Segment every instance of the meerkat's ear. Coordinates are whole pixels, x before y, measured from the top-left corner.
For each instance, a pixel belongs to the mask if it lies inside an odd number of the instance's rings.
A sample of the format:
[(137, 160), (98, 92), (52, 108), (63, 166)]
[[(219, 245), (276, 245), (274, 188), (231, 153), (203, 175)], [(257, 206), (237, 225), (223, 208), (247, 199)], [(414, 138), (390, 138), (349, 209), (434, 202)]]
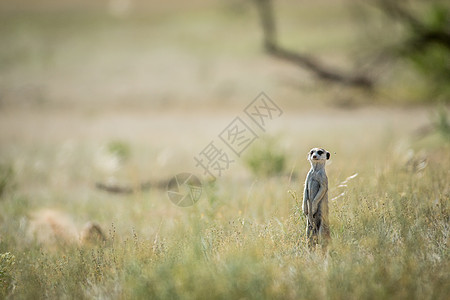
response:
[(327, 161), (330, 157), (330, 153), (328, 151), (326, 155), (327, 159)]

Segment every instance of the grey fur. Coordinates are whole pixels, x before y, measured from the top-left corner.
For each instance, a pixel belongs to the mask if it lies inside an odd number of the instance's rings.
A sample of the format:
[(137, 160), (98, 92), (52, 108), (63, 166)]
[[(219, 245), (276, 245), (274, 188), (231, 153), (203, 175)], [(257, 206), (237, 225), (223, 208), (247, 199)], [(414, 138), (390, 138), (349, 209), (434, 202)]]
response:
[(325, 170), (326, 161), (330, 156), (329, 152), (321, 148), (314, 148), (309, 151), (308, 158), (311, 164), (311, 169), (307, 175), (304, 188), (303, 203), (303, 212), (307, 218), (307, 226), (306, 230), (309, 246), (317, 243), (319, 236), (329, 239), (330, 235), (328, 220), (328, 179)]

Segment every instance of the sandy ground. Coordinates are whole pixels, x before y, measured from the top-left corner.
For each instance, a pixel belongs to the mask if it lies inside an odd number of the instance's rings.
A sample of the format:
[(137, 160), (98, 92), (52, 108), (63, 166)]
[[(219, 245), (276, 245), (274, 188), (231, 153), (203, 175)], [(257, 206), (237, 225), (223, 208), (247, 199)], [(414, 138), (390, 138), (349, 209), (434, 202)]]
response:
[[(134, 162), (142, 172), (151, 168), (153, 175), (166, 174), (165, 170), (185, 169), (195, 170), (195, 163), (193, 157), (212, 141), (224, 147), (218, 136), (237, 116), (251, 126), (259, 139), (274, 138), (289, 155), (303, 159), (303, 154), (316, 145), (331, 149), (335, 153), (355, 153), (381, 147), (386, 143), (407, 143), (414, 135), (416, 131), (430, 123), (430, 110), (423, 108), (408, 109), (368, 107), (350, 110), (328, 109), (305, 111), (285, 109), (281, 116), (270, 121), (264, 131), (252, 124), (242, 110), (230, 109), (224, 111), (214, 110), (173, 110), (169, 111), (141, 110), (104, 111), (93, 114), (79, 111), (53, 110), (30, 111), (26, 110), (0, 111), (0, 153), (3, 161), (14, 160), (23, 155), (32, 161), (36, 159), (51, 160), (51, 156), (65, 151), (69, 144), (73, 152), (82, 151), (94, 154), (111, 141), (122, 141), (130, 145), (134, 156)], [(257, 139), (252, 147), (262, 146)]]
[[(2, 144), (13, 143), (30, 143), (35, 144), (56, 143), (69, 139), (73, 139), (81, 141), (99, 141), (114, 138), (120, 138), (136, 142), (162, 145), (183, 142), (187, 139), (200, 140), (214, 137), (237, 116), (244, 116), (243, 109), (209, 110), (205, 109), (195, 110), (166, 110), (158, 111), (153, 109), (110, 111), (91, 113), (87, 112), (60, 110), (6, 110), (0, 111), (0, 139)], [(324, 130), (341, 132), (346, 130), (348, 138), (353, 138), (364, 134), (365, 130), (369, 128), (378, 130), (389, 129), (411, 133), (430, 122), (430, 109), (426, 108), (382, 108), (366, 107), (352, 110), (328, 109), (313, 110), (305, 111), (284, 109), (282, 116), (271, 121), (268, 127), (269, 133), (278, 131), (290, 134), (303, 134), (310, 135), (316, 132)]]

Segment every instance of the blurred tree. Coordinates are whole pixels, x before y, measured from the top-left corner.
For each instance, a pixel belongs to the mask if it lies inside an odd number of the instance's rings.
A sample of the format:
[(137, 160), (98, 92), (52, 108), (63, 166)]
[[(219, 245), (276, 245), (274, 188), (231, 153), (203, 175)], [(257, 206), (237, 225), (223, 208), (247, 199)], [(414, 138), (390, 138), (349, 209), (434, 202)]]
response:
[(382, 13), (393, 21), (393, 24), (398, 24), (402, 29), (402, 34), (395, 43), (386, 53), (397, 59), (405, 59), (411, 63), (418, 74), (426, 80), (432, 97), (428, 99), (440, 99), (448, 103), (450, 100), (450, 6), (448, 1), (436, 0), (417, 0), (403, 1), (381, 0), (371, 1)]
[[(431, 96), (426, 98), (432, 100), (442, 100), (447, 104), (450, 100), (450, 6), (448, 1), (438, 0), (411, 0), (407, 1), (385, 0), (371, 0), (362, 4), (366, 6), (376, 7), (386, 17), (392, 22), (385, 22), (384, 27), (380, 27), (384, 34), (388, 32), (393, 32), (394, 27), (401, 27), (401, 30), (394, 30), (401, 34), (392, 38), (394, 41), (387, 47), (382, 43), (373, 43), (369, 46), (374, 47), (373, 56), (389, 57), (389, 61), (405, 60), (413, 64), (416, 73), (425, 79), (427, 89), (431, 92)], [(369, 77), (366, 72), (361, 71), (345, 72), (331, 68), (322, 64), (315, 58), (309, 54), (293, 52), (282, 47), (277, 41), (276, 26), (274, 17), (272, 0), (254, 0), (257, 6), (263, 32), (265, 50), (271, 55), (291, 62), (312, 72), (317, 78), (346, 85), (361, 87), (368, 89), (372, 88), (374, 84), (374, 79)], [(375, 59), (375, 64), (381, 60)]]

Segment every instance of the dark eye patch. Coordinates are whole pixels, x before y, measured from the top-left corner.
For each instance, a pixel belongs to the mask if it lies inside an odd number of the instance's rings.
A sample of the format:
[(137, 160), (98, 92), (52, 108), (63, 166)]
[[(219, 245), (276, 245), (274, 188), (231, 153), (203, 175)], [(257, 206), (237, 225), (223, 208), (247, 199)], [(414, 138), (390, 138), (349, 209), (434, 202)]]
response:
[(317, 153), (320, 155), (324, 154), (323, 153), (322, 149), (321, 151), (320, 149)]
[(312, 155), (314, 151), (312, 151), (311, 150), (310, 155)]

